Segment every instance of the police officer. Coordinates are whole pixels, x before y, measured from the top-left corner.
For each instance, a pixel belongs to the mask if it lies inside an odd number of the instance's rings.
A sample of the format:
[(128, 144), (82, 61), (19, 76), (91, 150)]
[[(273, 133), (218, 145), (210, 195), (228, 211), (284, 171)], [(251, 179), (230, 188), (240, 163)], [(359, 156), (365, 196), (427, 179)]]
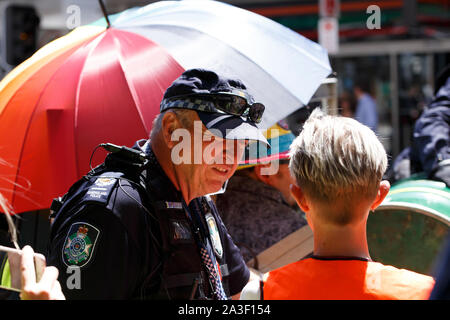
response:
[(53, 203), (53, 216), (48, 254), (48, 264), (59, 268), (59, 281), (67, 299), (143, 299), (147, 298), (192, 299), (226, 299), (238, 295), (249, 280), (249, 272), (238, 249), (229, 235), (213, 203), (207, 195), (218, 191), (233, 174), (249, 139), (267, 142), (256, 126), (263, 114), (264, 106), (255, 102), (241, 81), (222, 77), (211, 71), (200, 69), (191, 69), (183, 73), (166, 91), (160, 106), (161, 112), (155, 120), (149, 140), (139, 140), (131, 149), (107, 144), (105, 148), (110, 151), (103, 164), (95, 168), (70, 188), (67, 194)]

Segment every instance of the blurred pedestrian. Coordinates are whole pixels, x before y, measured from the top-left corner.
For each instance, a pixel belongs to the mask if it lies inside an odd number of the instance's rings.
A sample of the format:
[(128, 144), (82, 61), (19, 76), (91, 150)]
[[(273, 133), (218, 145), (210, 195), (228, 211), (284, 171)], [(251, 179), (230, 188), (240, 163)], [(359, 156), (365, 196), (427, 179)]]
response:
[(355, 83), (353, 91), (357, 102), (354, 117), (356, 120), (372, 129), (377, 134), (378, 120), (378, 115), (376, 102), (369, 93), (369, 82), (365, 79), (360, 79)]
[(427, 179), (444, 182), (450, 188), (450, 65), (447, 65), (438, 75), (436, 81), (435, 97), (423, 112), (415, 124), (414, 129), (412, 145), (401, 152), (396, 158), (392, 166), (386, 175), (386, 178), (393, 182), (406, 178), (415, 173), (424, 173)]
[(346, 117), (354, 117), (355, 111), (356, 106), (355, 101), (353, 94), (347, 91), (344, 91), (339, 99), (339, 104), (338, 104), (340, 112), (340, 115)]

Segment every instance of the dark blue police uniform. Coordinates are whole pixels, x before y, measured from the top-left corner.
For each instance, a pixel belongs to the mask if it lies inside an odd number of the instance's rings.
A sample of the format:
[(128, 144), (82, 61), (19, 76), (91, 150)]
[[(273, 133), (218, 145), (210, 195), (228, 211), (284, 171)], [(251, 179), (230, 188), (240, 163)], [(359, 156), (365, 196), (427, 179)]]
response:
[[(48, 264), (58, 267), (60, 273), (59, 278), (66, 299), (129, 299), (138, 298), (201, 299), (214, 298), (209, 278), (199, 256), (198, 243), (209, 241), (214, 248), (215, 259), (220, 267), (220, 272), (226, 293), (230, 296), (239, 293), (249, 280), (249, 271), (240, 253), (228, 233), (213, 203), (205, 197), (196, 198), (186, 207), (182, 197), (165, 174), (147, 142), (145, 149), (149, 159), (144, 167), (109, 154), (104, 163), (73, 185), (65, 197), (52, 225), (48, 255)], [(147, 140), (139, 140), (133, 148), (140, 149)], [(204, 215), (209, 217), (208, 223)]]
[(433, 100), (415, 123), (412, 143), (411, 147), (404, 149), (396, 158), (386, 176), (392, 183), (416, 173), (425, 173), (427, 178), (433, 180), (442, 181), (450, 188), (450, 81), (450, 64), (443, 71), (436, 81), (436, 93)]

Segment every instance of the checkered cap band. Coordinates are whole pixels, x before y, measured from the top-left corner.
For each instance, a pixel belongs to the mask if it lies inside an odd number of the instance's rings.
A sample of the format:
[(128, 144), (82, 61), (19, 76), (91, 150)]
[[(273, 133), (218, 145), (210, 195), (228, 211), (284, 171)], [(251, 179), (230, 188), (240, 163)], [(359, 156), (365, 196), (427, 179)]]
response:
[(227, 298), (223, 288), (222, 283), (218, 274), (217, 273), (212, 261), (206, 249), (205, 248), (201, 248), (200, 250), (200, 254), (205, 266), (208, 270), (208, 273), (210, 280), (214, 287), (214, 293), (218, 300), (227, 300)]
[(165, 99), (161, 101), (160, 108), (161, 112), (171, 108), (189, 109), (194, 110), (208, 112), (223, 113), (216, 108), (214, 102), (204, 100), (200, 98), (191, 97), (193, 98), (183, 98), (171, 100), (172, 99)]

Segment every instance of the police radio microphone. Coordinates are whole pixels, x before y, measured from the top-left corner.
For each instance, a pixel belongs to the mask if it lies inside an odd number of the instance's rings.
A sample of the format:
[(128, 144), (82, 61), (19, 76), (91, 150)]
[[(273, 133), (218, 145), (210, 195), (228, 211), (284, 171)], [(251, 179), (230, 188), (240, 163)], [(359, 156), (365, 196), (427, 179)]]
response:
[(141, 151), (126, 147), (127, 146), (118, 146), (111, 143), (101, 143), (103, 144), (98, 145), (106, 150), (106, 151), (117, 154), (123, 157), (133, 161), (137, 161), (143, 163), (148, 160), (148, 155)]

